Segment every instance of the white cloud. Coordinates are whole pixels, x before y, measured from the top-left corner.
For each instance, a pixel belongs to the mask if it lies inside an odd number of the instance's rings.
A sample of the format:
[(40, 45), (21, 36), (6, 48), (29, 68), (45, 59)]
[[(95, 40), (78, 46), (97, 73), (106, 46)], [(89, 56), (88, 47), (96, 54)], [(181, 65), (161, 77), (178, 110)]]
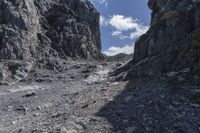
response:
[(122, 53), (128, 54), (132, 54), (134, 51), (134, 44), (130, 45), (127, 45), (123, 47), (111, 47), (107, 50), (102, 53), (106, 54), (108, 56), (112, 56)]
[(113, 15), (109, 22), (110, 25), (118, 31), (127, 31), (135, 28), (136, 26), (135, 20), (134, 20), (130, 17), (126, 17), (122, 15)]
[(101, 4), (104, 4), (107, 8), (108, 4), (108, 0), (96, 0)]
[(122, 34), (122, 32), (120, 31), (113, 31), (112, 34), (112, 36), (118, 36)]
[(130, 34), (130, 39), (133, 40), (137, 39), (139, 37), (148, 31), (149, 27), (147, 26), (145, 26), (138, 24), (137, 28), (135, 29), (136, 30), (131, 33)]
[(105, 26), (109, 24), (108, 23), (107, 19), (103, 16), (101, 14), (100, 19), (100, 24), (101, 26)]
[(127, 39), (133, 41), (133, 44), (127, 45), (126, 45), (123, 47), (114, 47), (116, 46), (111, 47), (107, 50), (103, 52), (105, 54), (109, 56), (112, 56), (120, 53), (131, 54), (134, 52), (134, 44), (135, 40), (141, 36), (143, 34), (149, 29), (149, 26), (146, 26), (140, 23), (138, 20), (131, 17), (127, 17), (122, 15), (114, 15), (109, 18), (108, 18), (101, 16), (101, 17), (100, 21), (101, 25), (111, 26), (113, 28), (112, 35), (113, 37), (117, 37), (118, 39), (123, 40)]
[[(142, 24), (138, 22), (138, 20), (131, 17), (126, 17), (122, 15), (113, 15), (110, 19), (108, 23), (114, 28), (114, 30), (112, 34), (112, 36), (118, 37), (118, 38), (123, 40), (126, 39), (134, 40), (136, 39), (147, 31), (149, 27)], [(125, 36), (124, 33), (125, 32), (131, 32), (129, 36)]]
[(103, 4), (107, 2), (107, 0), (98, 0), (99, 2), (99, 3)]
[(120, 38), (118, 39), (122, 40), (129, 39), (129, 36), (123, 35), (122, 35), (118, 37)]
[(122, 33), (121, 31), (113, 31), (112, 34), (113, 37), (116, 37), (121, 40), (129, 39), (130, 37), (123, 34)]

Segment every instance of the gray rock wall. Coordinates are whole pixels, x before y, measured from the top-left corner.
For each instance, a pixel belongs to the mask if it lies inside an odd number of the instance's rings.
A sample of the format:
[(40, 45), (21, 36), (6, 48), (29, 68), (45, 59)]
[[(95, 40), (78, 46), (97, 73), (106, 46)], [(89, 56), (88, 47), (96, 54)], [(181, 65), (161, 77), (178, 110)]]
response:
[(26, 59), (31, 57), (31, 53), (35, 53), (35, 49), (38, 44), (37, 41), (37, 34), (40, 30), (41, 28), (39, 22), (39, 18), (37, 14), (36, 8), (32, 0), (1, 0), (0, 5), (0, 59)]
[(59, 57), (65, 58), (70, 57), (85, 58), (89, 59), (90, 58), (101, 59), (101, 52), (100, 54), (101, 47), (100, 35), (99, 26), (99, 14), (93, 6), (88, 0), (1, 0), (0, 3), (0, 59), (14, 59), (21, 60), (28, 59), (32, 57), (39, 57), (44, 56), (59, 55)]
[(152, 12), (152, 18), (149, 31), (144, 35), (136, 42), (135, 47), (134, 57), (131, 63), (131, 69), (132, 69), (130, 74), (139, 76), (143, 75), (154, 76), (161, 76), (173, 72), (180, 73), (184, 73), (185, 75), (189, 75), (199, 80), (200, 74), (200, 0), (149, 0), (148, 4)]
[(88, 0), (0, 0), (0, 80), (22, 80), (27, 78), (32, 69), (39, 67), (40, 68), (48, 68), (53, 70), (57, 65), (63, 61), (62, 59), (75, 58), (94, 59), (99, 60), (103, 58), (101, 51), (101, 45), (99, 23), (100, 14)]

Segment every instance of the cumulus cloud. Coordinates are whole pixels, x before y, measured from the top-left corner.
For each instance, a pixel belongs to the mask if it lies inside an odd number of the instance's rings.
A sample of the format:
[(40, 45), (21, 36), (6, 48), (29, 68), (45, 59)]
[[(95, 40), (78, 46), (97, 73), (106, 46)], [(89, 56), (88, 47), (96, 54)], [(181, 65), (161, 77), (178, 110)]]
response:
[(133, 29), (134, 29), (135, 25), (136, 27), (134, 20), (130, 17), (126, 17), (122, 15), (113, 15), (109, 22), (110, 25), (114, 28), (119, 31), (127, 31)]
[(113, 31), (112, 34), (113, 37), (116, 37), (122, 40), (129, 39), (129, 36), (123, 35), (121, 31)]
[(134, 44), (130, 45), (127, 45), (123, 47), (114, 47), (114, 46), (109, 48), (109, 49), (103, 52), (105, 54), (108, 56), (113, 56), (121, 53), (128, 54), (132, 54), (134, 51)]
[[(138, 20), (131, 17), (126, 17), (122, 15), (113, 15), (108, 21), (108, 22), (114, 29), (114, 30), (112, 34), (112, 36), (118, 37), (118, 38), (123, 40), (126, 39), (134, 40), (143, 34), (147, 31), (149, 27), (144, 25), (140, 23), (139, 22)], [(130, 35), (128, 36), (123, 34), (126, 32), (130, 32)]]
[[(106, 19), (107, 24), (111, 26), (114, 29), (112, 33), (112, 36), (122, 40), (128, 39), (134, 42), (135, 42), (136, 39), (146, 32), (149, 28), (149, 26), (146, 26), (140, 23), (138, 20), (131, 17), (127, 17), (122, 15), (113, 15), (110, 19)], [(111, 47), (107, 50), (103, 52), (105, 54), (109, 56), (111, 56), (116, 55), (120, 53), (131, 54), (134, 52), (134, 43), (130, 45), (126, 45), (122, 47)]]
[(122, 35), (118, 37), (121, 41), (122, 40), (129, 39), (129, 36), (123, 35)]
[(146, 33), (149, 28), (149, 26), (145, 26), (138, 24), (138, 25), (135, 30), (135, 32), (134, 30), (131, 34), (130, 32), (130, 39), (133, 40), (137, 39), (139, 37), (145, 33)]
[(121, 40), (126, 40), (133, 41), (133, 44), (122, 46), (124, 47), (114, 47), (116, 46), (111, 47), (107, 50), (103, 52), (105, 54), (109, 56), (112, 56), (120, 53), (131, 54), (134, 52), (134, 44), (135, 40), (141, 36), (143, 34), (149, 29), (149, 26), (144, 25), (137, 20), (136, 18), (123, 16), (124, 15), (114, 15), (107, 18), (103, 16), (100, 17), (100, 24), (106, 26), (104, 25), (112, 27), (113, 30), (111, 35)]
[(112, 34), (112, 36), (118, 36), (122, 34), (122, 32), (120, 31), (113, 31)]

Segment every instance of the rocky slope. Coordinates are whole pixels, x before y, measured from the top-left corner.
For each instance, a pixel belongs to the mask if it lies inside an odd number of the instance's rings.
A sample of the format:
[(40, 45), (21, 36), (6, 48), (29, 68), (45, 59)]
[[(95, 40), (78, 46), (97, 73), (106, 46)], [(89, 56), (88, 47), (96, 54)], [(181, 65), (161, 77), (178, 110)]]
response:
[(200, 133), (200, 86), (196, 86), (187, 84), (183, 84), (177, 88), (170, 85), (164, 80), (149, 78), (144, 79), (138, 78), (131, 81), (121, 81), (117, 82), (113, 81), (116, 77), (109, 77), (108, 73), (113, 71), (117, 67), (120, 62), (100, 63), (80, 61), (68, 61), (65, 70), (61, 71), (42, 69), (35, 72), (37, 75), (30, 76), (26, 82), (21, 82), (8, 86), (0, 86), (0, 133), (145, 133)]
[(31, 71), (35, 64), (43, 66), (51, 67), (52, 70), (56, 66), (59, 61), (56, 62), (55, 59), (66, 59), (70, 57), (78, 58), (93, 59), (102, 59), (101, 50), (101, 46), (99, 24), (99, 14), (93, 6), (88, 0), (38, 0), (1, 0), (0, 3), (0, 58), (1, 62), (0, 71), (0, 80), (4, 79), (11, 76), (15, 79), (22, 79), (23, 77), (27, 77), (28, 73)]
[(140, 76), (144, 75), (151, 76), (166, 76), (178, 78), (180, 80), (186, 80), (187, 78), (191, 80), (200, 80), (200, 0), (149, 0), (148, 6), (152, 11), (152, 18), (150, 28), (147, 33), (140, 37), (140, 39), (136, 42), (135, 47), (134, 57), (132, 61), (126, 67), (121, 69), (120, 72), (129, 68), (129, 76)]

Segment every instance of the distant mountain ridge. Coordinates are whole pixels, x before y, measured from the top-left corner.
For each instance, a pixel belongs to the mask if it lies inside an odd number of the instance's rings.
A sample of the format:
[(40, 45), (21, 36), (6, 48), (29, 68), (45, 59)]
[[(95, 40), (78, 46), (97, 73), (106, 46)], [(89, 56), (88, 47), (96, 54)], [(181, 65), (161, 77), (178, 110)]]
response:
[(126, 62), (130, 60), (131, 59), (132, 59), (133, 54), (131, 54), (119, 53), (119, 54), (112, 56), (106, 56), (105, 59), (106, 61), (111, 62)]

